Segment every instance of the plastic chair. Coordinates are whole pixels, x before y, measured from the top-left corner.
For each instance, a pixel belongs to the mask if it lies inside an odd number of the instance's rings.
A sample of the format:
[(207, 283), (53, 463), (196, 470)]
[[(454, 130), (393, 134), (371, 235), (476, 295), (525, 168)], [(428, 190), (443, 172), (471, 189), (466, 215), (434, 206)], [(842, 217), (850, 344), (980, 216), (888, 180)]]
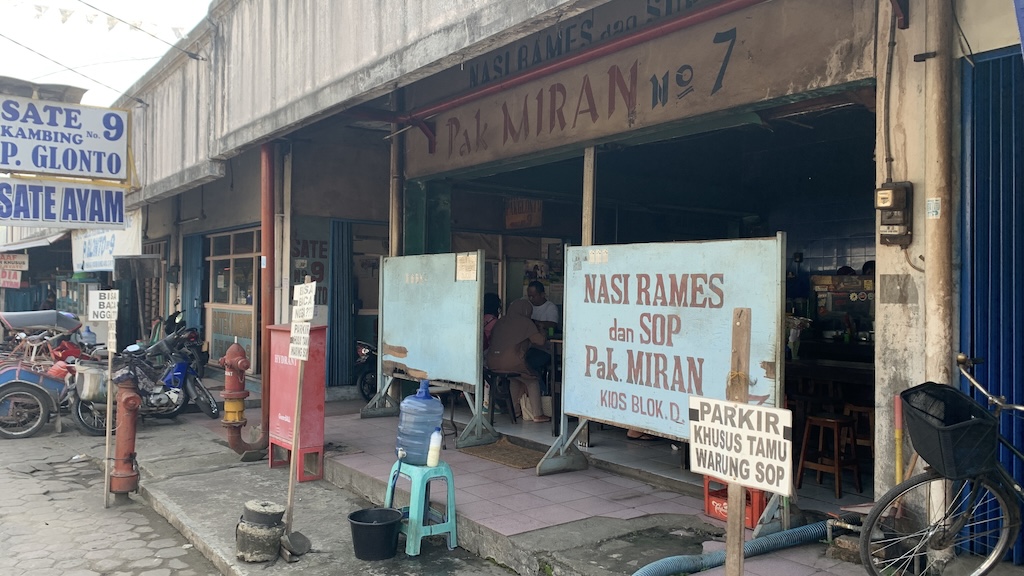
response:
[[(447, 544), (449, 551), (457, 547), (457, 536), (455, 506), (455, 490), (453, 474), (448, 464), (442, 461), (435, 467), (410, 465), (397, 461), (392, 469), (384, 504), (385, 509), (393, 506), (395, 488), (400, 475), (410, 479), (410, 506), (402, 507), (403, 521), (399, 530), (406, 535), (406, 555), (416, 556), (420, 554), (422, 538), (430, 536), (448, 534)], [(430, 495), (429, 482), (443, 478), (447, 485), (446, 511), (444, 515), (430, 507)]]

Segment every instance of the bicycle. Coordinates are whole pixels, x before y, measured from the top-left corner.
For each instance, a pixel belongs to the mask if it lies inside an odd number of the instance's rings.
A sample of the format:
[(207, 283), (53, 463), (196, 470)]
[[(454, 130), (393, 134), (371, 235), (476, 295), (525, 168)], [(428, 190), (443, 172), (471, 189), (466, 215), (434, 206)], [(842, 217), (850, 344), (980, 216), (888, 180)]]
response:
[(928, 465), (925, 471), (895, 486), (876, 502), (861, 528), (860, 553), (862, 562), (869, 574), (880, 576), (919, 574), (954, 576), (982, 576), (997, 568), (1019, 576), (1022, 568), (1003, 563), (1020, 529), (1021, 509), (1014, 497), (1024, 504), (1024, 490), (998, 461), (998, 447), (1002, 446), (1024, 463), (1024, 453), (998, 432), (999, 414), (1004, 410), (1024, 412), (1024, 406), (1007, 403), (1005, 398), (992, 395), (970, 374), (970, 369), (981, 361), (957, 354), (958, 368), (971, 385), (987, 398), (991, 411), (955, 387), (929, 382), (901, 392), (905, 423), (915, 450)]

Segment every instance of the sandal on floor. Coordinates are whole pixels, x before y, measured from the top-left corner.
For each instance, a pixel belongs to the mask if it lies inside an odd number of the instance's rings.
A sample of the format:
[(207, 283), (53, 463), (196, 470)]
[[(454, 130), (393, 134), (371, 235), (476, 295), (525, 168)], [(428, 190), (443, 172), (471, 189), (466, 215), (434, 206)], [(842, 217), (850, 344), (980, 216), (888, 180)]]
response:
[(660, 437), (648, 435), (649, 434), (642, 434), (636, 437), (632, 437), (627, 434), (626, 438), (629, 440), (642, 441), (656, 441), (661, 439)]
[(552, 419), (548, 416), (539, 416), (541, 417), (534, 418), (533, 421), (535, 423), (543, 423), (550, 422)]

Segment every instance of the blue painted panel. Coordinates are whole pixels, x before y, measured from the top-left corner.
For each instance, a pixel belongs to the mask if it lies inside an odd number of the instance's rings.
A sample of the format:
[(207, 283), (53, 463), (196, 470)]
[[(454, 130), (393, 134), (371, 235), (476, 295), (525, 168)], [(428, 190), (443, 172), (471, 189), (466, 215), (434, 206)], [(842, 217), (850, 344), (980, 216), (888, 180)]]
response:
[(690, 393), (724, 401), (731, 364), (733, 310), (737, 308), (751, 309), (750, 402), (775, 407), (777, 394), (777, 367), (782, 361), (783, 273), (786, 238), (781, 234), (775, 238), (702, 242), (613, 245), (569, 248), (566, 258), (564, 368), (564, 404), (566, 413), (682, 439), (688, 437), (687, 413)]
[[(1015, 48), (976, 57), (975, 66), (963, 64), (963, 187), (961, 295), (961, 348), (969, 355), (986, 359), (977, 369), (976, 376), (993, 394), (1005, 396), (1012, 403), (1024, 403), (1024, 237), (1024, 78), (1024, 67), (1019, 49)], [(1000, 431), (1003, 436), (1019, 441), (1024, 435), (1024, 421), (1007, 414), (1001, 418)], [(1015, 460), (1007, 450), (1001, 450), (1000, 459), (1018, 482), (1024, 482), (1024, 463)], [(1018, 538), (1013, 554), (1015, 563), (1024, 564), (1024, 539), (1023, 535)], [(960, 382), (963, 389), (970, 392), (967, 382)]]
[[(484, 252), (479, 250), (471, 253), (424, 255), (383, 258), (381, 267), (380, 332), (380, 358), (385, 376), (391, 374), (393, 369), (401, 369), (414, 377), (473, 384), (480, 383), (482, 364), (482, 310), (484, 263)], [(457, 263), (460, 259), (470, 273), (457, 275)]]

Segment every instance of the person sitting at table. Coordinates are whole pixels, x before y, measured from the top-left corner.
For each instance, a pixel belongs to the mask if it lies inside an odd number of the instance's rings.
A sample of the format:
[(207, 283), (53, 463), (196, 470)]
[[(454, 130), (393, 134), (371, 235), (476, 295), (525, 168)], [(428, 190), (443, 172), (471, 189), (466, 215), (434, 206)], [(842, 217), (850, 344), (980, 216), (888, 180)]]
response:
[[(546, 297), (544, 283), (537, 281), (531, 281), (527, 288), (527, 297), (533, 308), (531, 318), (542, 333), (552, 336), (559, 328), (559, 314), (558, 307)], [(534, 346), (527, 350), (525, 359), (527, 364), (540, 378), (540, 384), (543, 395), (549, 395), (548, 375), (552, 360), (552, 350), (548, 344), (542, 347)]]
[(559, 313), (557, 305), (546, 298), (545, 288), (543, 283), (538, 281), (533, 281), (529, 283), (527, 290), (527, 297), (533, 307), (531, 317), (535, 322), (541, 331), (547, 333), (549, 328), (553, 331), (557, 331), (559, 326)]
[(535, 416), (534, 422), (550, 422), (550, 417), (543, 415), (543, 406), (538, 378), (525, 361), (526, 351), (533, 345), (542, 346), (548, 341), (531, 319), (532, 306), (528, 300), (520, 299), (511, 303), (506, 313), (497, 320), (491, 334), (490, 345), (485, 357), (486, 366), (491, 370), (520, 373), (519, 377), (510, 379), (510, 388), (513, 405), (517, 417), (521, 417), (521, 398), (526, 395)]
[(501, 313), (501, 300), (498, 294), (494, 293), (485, 293), (483, 303), (483, 350), (485, 353), (489, 346), (492, 332), (495, 325)]

